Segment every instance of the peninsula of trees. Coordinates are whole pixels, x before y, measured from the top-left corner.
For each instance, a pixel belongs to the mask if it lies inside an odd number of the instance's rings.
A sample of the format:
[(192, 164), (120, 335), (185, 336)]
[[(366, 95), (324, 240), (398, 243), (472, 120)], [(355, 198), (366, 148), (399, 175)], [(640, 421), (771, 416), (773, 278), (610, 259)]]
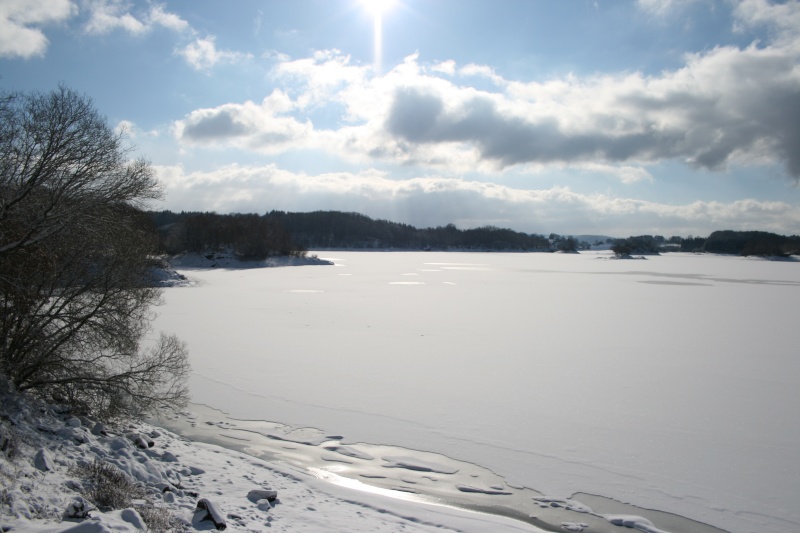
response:
[(748, 256), (752, 255), (761, 256), (786, 257), (793, 255), (800, 255), (800, 236), (784, 236), (773, 233), (761, 231), (741, 231), (724, 230), (712, 232), (707, 238), (690, 236), (686, 238), (674, 237), (667, 239), (661, 236), (642, 235), (615, 240), (610, 249), (619, 255), (641, 254), (645, 255), (671, 251), (700, 252)]

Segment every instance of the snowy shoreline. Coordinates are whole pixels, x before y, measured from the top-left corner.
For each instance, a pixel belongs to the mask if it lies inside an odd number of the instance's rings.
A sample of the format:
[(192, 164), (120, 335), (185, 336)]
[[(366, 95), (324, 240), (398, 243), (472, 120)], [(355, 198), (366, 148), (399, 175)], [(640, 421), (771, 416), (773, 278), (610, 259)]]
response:
[[(200, 501), (211, 502), (230, 531), (393, 531), (427, 532), (436, 531), (515, 531), (536, 533), (542, 530), (511, 519), (436, 505), (428, 505), (345, 488), (326, 482), (298, 469), (271, 463), (234, 450), (190, 440), (147, 423), (135, 422), (107, 428), (87, 418), (71, 416), (68, 411), (5, 393), (1, 410), (3, 453), (0, 457), (0, 475), (3, 481), (0, 502), (0, 530), (6, 532), (61, 533), (102, 533), (149, 530), (143, 519), (147, 508), (170, 514), (174, 520), (168, 530), (202, 531), (216, 529), (205, 510), (198, 510)], [(126, 508), (100, 510), (81, 496), (91, 488), (80, 469), (99, 461), (120, 470), (144, 490), (144, 497), (132, 500)]]
[[(614, 512), (598, 513), (578, 501), (551, 499), (539, 494), (531, 500), (538, 510), (533, 514), (515, 510), (511, 488), (494, 485), (495, 491), (466, 486), (463, 499), (430, 497), (407, 488), (381, 488), (338, 476), (336, 468), (314, 468), (276, 456), (264, 461), (259, 455), (269, 456), (248, 437), (230, 436), (237, 431), (236, 424), (186, 412), (164, 418), (185, 429), (205, 429), (191, 439), (157, 425), (135, 421), (109, 427), (87, 418), (74, 416), (66, 409), (26, 399), (5, 390), (0, 418), (4, 447), (0, 462), (4, 488), (0, 505), (0, 531), (27, 531), (37, 533), (101, 533), (150, 530), (144, 519), (147, 509), (173, 517), (169, 530), (199, 531), (225, 527), (232, 531), (398, 531), (536, 532), (565, 530), (601, 533), (618, 531), (620, 526), (650, 533), (721, 531), (671, 515), (660, 516), (664, 523), (680, 526), (676, 529), (657, 528), (650, 520), (624, 512), (632, 509), (617, 502)], [(84, 497), (92, 486), (80, 469), (99, 462), (123, 472), (144, 491), (123, 508), (100, 510)], [(407, 451), (411, 456), (387, 458), (409, 483), (412, 473), (428, 477), (453, 475), (458, 469), (419, 459), (420, 452)], [(276, 448), (319, 447), (335, 437), (324, 436), (305, 443), (272, 435)], [(343, 458), (371, 460), (360, 444), (335, 450), (343, 457), (326, 461), (351, 463)], [(585, 495), (597, 506), (609, 505), (600, 497)], [(215, 508), (217, 517), (213, 522), (204, 505)], [(496, 505), (485, 499), (501, 496), (506, 500)], [(530, 490), (521, 499), (530, 499)]]
[(597, 495), (576, 494), (569, 498), (554, 498), (533, 489), (511, 484), (485, 468), (434, 453), (391, 446), (350, 442), (341, 436), (329, 435), (315, 428), (294, 428), (280, 423), (251, 420), (237, 420), (211, 407), (194, 404), (186, 411), (159, 418), (153, 423), (194, 441), (216, 445), (303, 471), (328, 483), (367, 493), (377, 493), (389, 498), (410, 499), (420, 505), (433, 504), (509, 518), (548, 530), (584, 531), (588, 533), (611, 533), (619, 531), (619, 526), (633, 527), (647, 533), (724, 533), (725, 530), (671, 513), (641, 508)]

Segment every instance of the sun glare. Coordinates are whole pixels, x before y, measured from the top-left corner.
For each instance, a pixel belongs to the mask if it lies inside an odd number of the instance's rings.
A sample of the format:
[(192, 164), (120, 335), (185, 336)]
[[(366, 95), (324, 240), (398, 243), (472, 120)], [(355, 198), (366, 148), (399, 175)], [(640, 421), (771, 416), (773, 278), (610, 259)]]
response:
[(395, 2), (395, 0), (361, 0), (366, 9), (374, 15), (379, 16), (389, 9)]
[(370, 12), (373, 16), (374, 36), (374, 69), (376, 74), (380, 74), (381, 68), (382, 44), (382, 24), (383, 14), (395, 4), (396, 0), (361, 0), (366, 10)]

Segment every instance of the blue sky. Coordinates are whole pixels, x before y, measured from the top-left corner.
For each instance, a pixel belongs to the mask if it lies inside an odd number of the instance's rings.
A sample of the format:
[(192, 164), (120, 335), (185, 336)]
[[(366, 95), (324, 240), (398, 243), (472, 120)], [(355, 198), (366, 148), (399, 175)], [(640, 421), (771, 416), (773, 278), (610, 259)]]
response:
[(716, 229), (754, 229), (800, 234), (800, 1), (714, 0), (498, 0), (238, 0), (234, 1), (0, 0), (0, 90), (49, 91), (61, 83), (90, 96), (115, 127), (126, 128), (134, 153), (151, 161), (165, 187), (165, 201), (154, 208), (240, 212), (344, 210), (416, 225), (501, 226), (536, 233), (705, 235)]

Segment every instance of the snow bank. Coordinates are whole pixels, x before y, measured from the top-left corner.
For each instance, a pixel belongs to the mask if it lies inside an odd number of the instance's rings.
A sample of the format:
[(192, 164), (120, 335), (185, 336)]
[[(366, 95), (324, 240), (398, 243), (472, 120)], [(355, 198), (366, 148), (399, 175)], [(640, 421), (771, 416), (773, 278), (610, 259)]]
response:
[[(174, 516), (173, 529), (196, 530), (215, 529), (208, 517), (226, 525), (228, 531), (390, 532), (497, 531), (541, 532), (536, 527), (506, 518), (379, 496), (327, 484), (305, 473), (216, 446), (192, 442), (165, 430), (140, 422), (121, 424), (105, 431), (106, 435), (90, 432), (96, 421), (71, 416), (59, 408), (29, 401), (9, 392), (8, 384), (0, 383), (0, 514), (0, 531), (44, 533), (103, 533), (146, 530), (145, 511), (152, 510)], [(97, 461), (115, 465), (143, 489), (146, 497), (133, 501), (130, 508), (100, 511), (82, 497), (87, 487), (79, 468)], [(364, 456), (352, 448), (342, 447), (335, 451), (347, 455)]]

